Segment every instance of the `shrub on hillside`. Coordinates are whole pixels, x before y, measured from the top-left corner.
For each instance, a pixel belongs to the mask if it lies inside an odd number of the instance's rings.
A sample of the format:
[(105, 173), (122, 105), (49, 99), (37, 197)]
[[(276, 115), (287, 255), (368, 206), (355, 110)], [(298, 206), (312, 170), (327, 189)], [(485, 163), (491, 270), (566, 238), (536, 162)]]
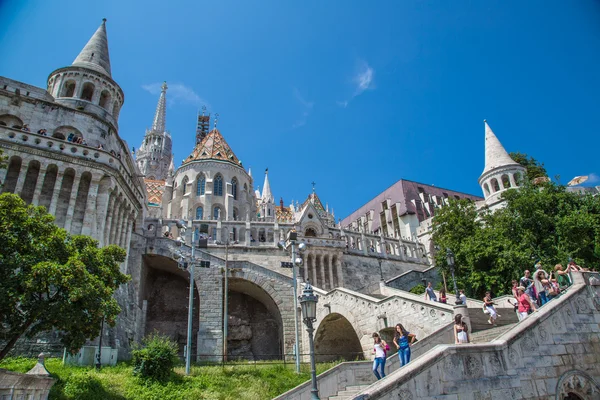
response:
[(420, 295), (425, 293), (425, 286), (421, 284), (419, 284), (411, 288), (409, 292), (411, 293)]
[(147, 379), (162, 381), (168, 380), (178, 359), (177, 355), (178, 349), (177, 344), (168, 337), (155, 333), (143, 338), (142, 345), (135, 348), (132, 352), (133, 374), (142, 378)]

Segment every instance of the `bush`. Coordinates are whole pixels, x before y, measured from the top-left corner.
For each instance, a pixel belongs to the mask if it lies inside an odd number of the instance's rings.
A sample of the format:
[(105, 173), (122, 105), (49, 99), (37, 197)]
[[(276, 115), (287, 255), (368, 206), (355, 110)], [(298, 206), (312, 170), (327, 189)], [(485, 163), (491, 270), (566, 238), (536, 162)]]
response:
[(425, 293), (425, 286), (421, 284), (419, 284), (411, 288), (409, 292), (415, 294), (419, 295)]
[(109, 396), (99, 380), (90, 373), (85, 373), (81, 374), (72, 374), (64, 386), (64, 395), (69, 399), (103, 400), (106, 400)]
[(155, 333), (144, 338), (141, 347), (136, 347), (132, 352), (133, 374), (142, 378), (160, 381), (167, 381), (169, 378), (178, 359), (177, 355), (178, 351), (178, 345), (168, 337)]

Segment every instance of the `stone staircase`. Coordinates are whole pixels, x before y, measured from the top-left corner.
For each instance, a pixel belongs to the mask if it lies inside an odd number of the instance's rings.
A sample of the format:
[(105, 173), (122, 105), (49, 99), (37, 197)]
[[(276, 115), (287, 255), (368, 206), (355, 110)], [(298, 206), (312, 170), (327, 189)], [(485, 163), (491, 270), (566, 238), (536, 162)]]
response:
[(355, 396), (356, 395), (371, 385), (356, 385), (354, 386), (349, 386), (347, 387), (343, 390), (338, 392), (337, 395), (328, 397), (328, 400), (345, 400), (354, 398)]
[(507, 331), (516, 325), (516, 323), (501, 325), (487, 329), (477, 331), (471, 334), (471, 343), (487, 343), (500, 336)]

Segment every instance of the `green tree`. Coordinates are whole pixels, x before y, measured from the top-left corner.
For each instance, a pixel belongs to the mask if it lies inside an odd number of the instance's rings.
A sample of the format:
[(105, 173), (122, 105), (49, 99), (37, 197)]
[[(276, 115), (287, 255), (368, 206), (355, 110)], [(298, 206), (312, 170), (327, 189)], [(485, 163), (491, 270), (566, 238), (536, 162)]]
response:
[[(518, 190), (512, 189), (502, 193), (507, 206), (492, 213), (484, 209), (478, 213), (474, 204), (463, 201), (456, 201), (438, 211), (433, 221), (433, 240), (441, 249), (450, 248), (455, 253), (456, 275), (460, 284), (470, 296), (481, 297), (486, 290), (492, 290), (496, 295), (510, 293), (510, 280), (519, 278), (526, 269), (532, 269), (536, 260), (540, 260), (550, 270), (556, 263), (564, 263), (571, 257), (584, 266), (594, 266), (600, 259), (600, 198), (589, 195), (583, 196), (565, 191), (564, 187), (548, 182), (540, 187), (526, 184)], [(445, 251), (440, 251), (436, 256), (437, 265), (447, 272)]]
[(516, 162), (527, 168), (527, 178), (532, 182), (535, 178), (542, 177), (547, 177), (547, 172), (544, 166), (544, 164), (539, 162), (534, 158), (524, 153), (516, 152), (512, 152), (508, 155)]
[(119, 286), (130, 278), (119, 271), (119, 264), (125, 260), (126, 251), (114, 245), (98, 249), (98, 242), (90, 237), (81, 235), (72, 236), (54, 224), (54, 217), (46, 212), (44, 207), (27, 206), (21, 198), (12, 194), (0, 194), (0, 283), (0, 330), (4, 346), (0, 352), (0, 360), (4, 358), (21, 336), (31, 337), (43, 331), (57, 330), (65, 347), (72, 352), (76, 351), (88, 340), (98, 336), (102, 319), (112, 326), (121, 309), (112, 295)]

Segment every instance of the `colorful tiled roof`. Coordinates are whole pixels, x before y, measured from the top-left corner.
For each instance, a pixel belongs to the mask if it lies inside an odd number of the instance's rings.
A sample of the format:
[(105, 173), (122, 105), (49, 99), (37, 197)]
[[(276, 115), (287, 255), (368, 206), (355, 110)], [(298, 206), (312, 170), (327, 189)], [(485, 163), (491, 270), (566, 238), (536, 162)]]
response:
[(321, 201), (315, 192), (312, 192), (303, 203), (300, 208), (300, 210), (303, 210), (314, 197), (314, 201), (313, 204), (314, 206), (317, 210), (320, 216), (322, 216), (326, 215), (326, 212)]
[(275, 208), (276, 210), (276, 217), (278, 222), (288, 222), (293, 220), (293, 213), (291, 209), (287, 207), (283, 207), (279, 206)]
[(197, 144), (192, 153), (184, 162), (184, 164), (195, 160), (217, 160), (226, 161), (239, 166), (240, 162), (239, 160), (218, 130), (216, 128), (211, 131), (208, 134), (199, 144)]
[(147, 196), (148, 200), (148, 204), (156, 206), (160, 205), (162, 201), (162, 197), (165, 190), (165, 180), (158, 180), (144, 179), (146, 186)]

